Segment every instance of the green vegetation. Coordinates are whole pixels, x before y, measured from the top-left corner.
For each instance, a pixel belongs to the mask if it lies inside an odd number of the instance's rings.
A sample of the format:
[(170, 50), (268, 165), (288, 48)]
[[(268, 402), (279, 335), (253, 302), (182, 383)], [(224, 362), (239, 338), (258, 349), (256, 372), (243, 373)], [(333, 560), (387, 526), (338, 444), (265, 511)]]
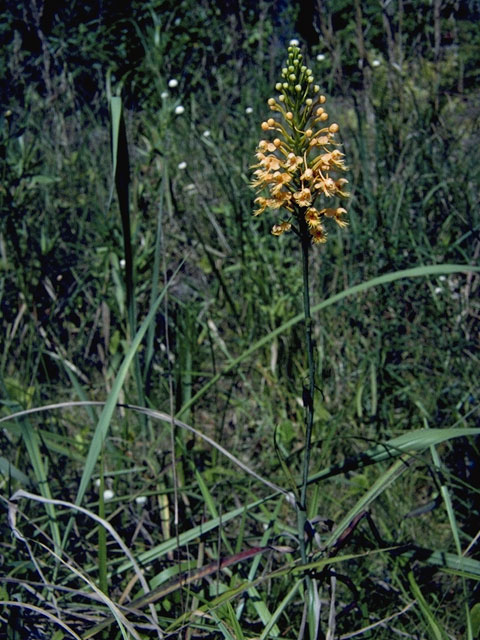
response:
[[(313, 638), (316, 619), (320, 638), (476, 638), (480, 630), (478, 524), (480, 520), (479, 454), (480, 122), (478, 2), (361, 2), (357, 0), (321, 1), (310, 16), (295, 3), (148, 0), (131, 2), (71, 2), (61, 9), (40, 0), (9, 2), (0, 30), (0, 66), (0, 360), (0, 638), (262, 638)], [(348, 229), (329, 227), (328, 243), (311, 247), (309, 269), (316, 408), (311, 433), (305, 538), (300, 544), (294, 494), (301, 488), (306, 436), (304, 403), (311, 380), (304, 345), (302, 255), (294, 234), (270, 235), (275, 216), (252, 217), (255, 194), (250, 185), (260, 131), (292, 37), (296, 37), (340, 129), (349, 179)]]

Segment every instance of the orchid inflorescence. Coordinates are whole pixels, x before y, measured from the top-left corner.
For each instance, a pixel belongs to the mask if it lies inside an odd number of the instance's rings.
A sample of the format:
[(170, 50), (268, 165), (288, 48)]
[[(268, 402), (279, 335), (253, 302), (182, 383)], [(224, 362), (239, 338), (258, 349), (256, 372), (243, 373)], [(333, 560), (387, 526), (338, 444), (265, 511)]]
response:
[(252, 186), (258, 191), (268, 190), (268, 196), (260, 195), (254, 199), (258, 207), (253, 215), (260, 215), (267, 209), (279, 210), (284, 208), (290, 215), (273, 226), (272, 234), (278, 236), (292, 229), (299, 235), (309, 234), (314, 244), (326, 242), (327, 235), (322, 218), (332, 218), (341, 228), (347, 225), (344, 216), (346, 210), (340, 206), (319, 207), (316, 202), (321, 199), (346, 198), (350, 195), (343, 189), (348, 180), (338, 175), (346, 170), (342, 154), (334, 137), (339, 131), (338, 123), (326, 124), (329, 116), (324, 107), (326, 99), (320, 92), (319, 86), (315, 84), (312, 71), (303, 64), (303, 58), (297, 45), (288, 46), (288, 57), (286, 66), (282, 71), (283, 81), (276, 84), (276, 89), (279, 93), (278, 99), (270, 98), (268, 104), (271, 110), (281, 117), (270, 117), (260, 125), (263, 131), (273, 132), (278, 136), (271, 140), (260, 139), (256, 154), (257, 159)]

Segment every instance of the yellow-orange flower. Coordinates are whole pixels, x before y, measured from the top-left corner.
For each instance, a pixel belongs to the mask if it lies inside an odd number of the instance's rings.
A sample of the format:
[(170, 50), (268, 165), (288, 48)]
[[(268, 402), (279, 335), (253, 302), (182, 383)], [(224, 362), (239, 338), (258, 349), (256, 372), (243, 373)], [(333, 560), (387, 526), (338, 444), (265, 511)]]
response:
[(343, 189), (348, 180), (338, 175), (346, 171), (344, 156), (336, 139), (339, 129), (338, 123), (327, 124), (329, 116), (325, 108), (326, 99), (314, 81), (312, 71), (305, 66), (299, 49), (295, 44), (288, 47), (288, 58), (282, 73), (282, 80), (274, 86), (279, 93), (277, 100), (273, 97), (268, 100), (268, 105), (274, 116), (266, 119), (260, 127), (266, 135), (273, 132), (276, 137), (272, 140), (260, 139), (256, 153), (257, 162), (252, 185), (259, 193), (255, 201), (257, 207), (253, 214), (259, 215), (268, 209), (276, 210), (285, 209), (292, 215), (291, 222), (282, 221), (272, 227), (272, 234), (278, 236), (291, 229), (295, 230), (297, 234), (308, 234), (314, 244), (325, 243), (327, 235), (320, 218), (332, 218), (341, 228), (347, 225), (344, 217), (346, 210), (342, 207), (333, 205), (319, 209), (316, 203), (322, 199), (345, 199), (350, 195)]
[(276, 184), (271, 188), (271, 192), (273, 197), (282, 192), (284, 185), (288, 184), (292, 179), (292, 175), (287, 172), (282, 173), (278, 171), (273, 174), (273, 178)]
[(320, 219), (320, 213), (317, 209), (313, 207), (309, 207), (305, 213), (305, 218), (310, 229), (311, 228), (316, 228), (321, 224)]
[(283, 233), (291, 230), (291, 223), (284, 221), (283, 221), (279, 224), (274, 225), (271, 231), (272, 235), (279, 236), (283, 234)]
[(299, 191), (294, 193), (293, 196), (297, 204), (301, 207), (306, 207), (310, 206), (312, 198), (311, 192), (309, 188), (304, 188)]
[(282, 167), (282, 163), (279, 158), (272, 154), (266, 156), (261, 160), (259, 164), (265, 167), (266, 171), (274, 170), (272, 171), (277, 171)]
[(348, 223), (341, 217), (347, 213), (345, 209), (341, 207), (335, 208), (326, 208), (319, 212), (327, 217), (330, 217), (334, 219), (337, 224), (342, 228), (348, 226)]
[(325, 243), (327, 240), (327, 235), (325, 230), (323, 226), (319, 225), (309, 230), (312, 236), (312, 240), (314, 244), (318, 244)]

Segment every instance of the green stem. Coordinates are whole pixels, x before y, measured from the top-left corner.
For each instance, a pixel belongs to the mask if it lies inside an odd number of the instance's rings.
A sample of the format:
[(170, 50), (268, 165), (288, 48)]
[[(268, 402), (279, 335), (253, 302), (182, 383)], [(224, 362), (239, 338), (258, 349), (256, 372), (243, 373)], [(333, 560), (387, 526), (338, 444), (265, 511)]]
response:
[(305, 422), (306, 428), (302, 480), (299, 509), (299, 532), (302, 561), (306, 562), (305, 528), (307, 509), (307, 490), (311, 451), (311, 445), (314, 409), (315, 370), (313, 352), (312, 329), (312, 321), (310, 307), (309, 282), (309, 260), (310, 236), (303, 214), (300, 219), (300, 228), (302, 252), (303, 282), (303, 295), (305, 322), (305, 341), (308, 364), (308, 384), (303, 387), (303, 398), (305, 409)]
[[(307, 544), (305, 526), (307, 522), (307, 491), (311, 452), (311, 446), (314, 410), (315, 372), (312, 335), (312, 322), (310, 306), (309, 281), (309, 251), (311, 244), (311, 236), (302, 211), (298, 217), (302, 251), (303, 285), (303, 295), (305, 322), (305, 341), (308, 365), (308, 384), (303, 386), (303, 399), (305, 410), (305, 423), (306, 427), (302, 481), (298, 511), (298, 530), (302, 563), (307, 563)], [(316, 588), (311, 578), (307, 575), (305, 580), (308, 602), (308, 608), (307, 615), (310, 638), (316, 638), (319, 627), (315, 604)]]

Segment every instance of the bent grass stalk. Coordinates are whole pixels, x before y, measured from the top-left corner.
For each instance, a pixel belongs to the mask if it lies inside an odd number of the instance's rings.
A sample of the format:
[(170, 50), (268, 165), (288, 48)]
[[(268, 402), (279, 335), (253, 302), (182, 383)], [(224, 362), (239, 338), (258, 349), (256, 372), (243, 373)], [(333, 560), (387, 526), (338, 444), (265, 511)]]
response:
[[(311, 245), (325, 243), (327, 239), (325, 218), (332, 218), (342, 229), (347, 224), (344, 218), (346, 210), (339, 206), (318, 206), (319, 202), (324, 204), (347, 198), (349, 194), (343, 190), (347, 180), (338, 175), (347, 169), (335, 138), (339, 130), (338, 124), (325, 125), (330, 117), (323, 106), (327, 100), (314, 80), (312, 71), (305, 65), (299, 48), (294, 45), (288, 47), (287, 65), (282, 69), (282, 81), (276, 84), (279, 99), (269, 98), (268, 105), (278, 118), (270, 117), (261, 124), (262, 131), (278, 136), (272, 140), (260, 140), (256, 154), (257, 160), (252, 187), (267, 195), (258, 195), (255, 200), (258, 207), (253, 214), (260, 215), (267, 209), (285, 211), (286, 217), (273, 226), (271, 233), (277, 237), (292, 230), (300, 240), (302, 255), (304, 317), (305, 327), (305, 346), (308, 368), (308, 382), (303, 389), (303, 402), (305, 410), (305, 442), (300, 496), (297, 500), (298, 539), (302, 563), (307, 563), (307, 494), (314, 410), (315, 378), (309, 284), (309, 253)], [(307, 575), (305, 582), (308, 594), (307, 611), (310, 638), (317, 638), (319, 626), (318, 592), (314, 583)]]

